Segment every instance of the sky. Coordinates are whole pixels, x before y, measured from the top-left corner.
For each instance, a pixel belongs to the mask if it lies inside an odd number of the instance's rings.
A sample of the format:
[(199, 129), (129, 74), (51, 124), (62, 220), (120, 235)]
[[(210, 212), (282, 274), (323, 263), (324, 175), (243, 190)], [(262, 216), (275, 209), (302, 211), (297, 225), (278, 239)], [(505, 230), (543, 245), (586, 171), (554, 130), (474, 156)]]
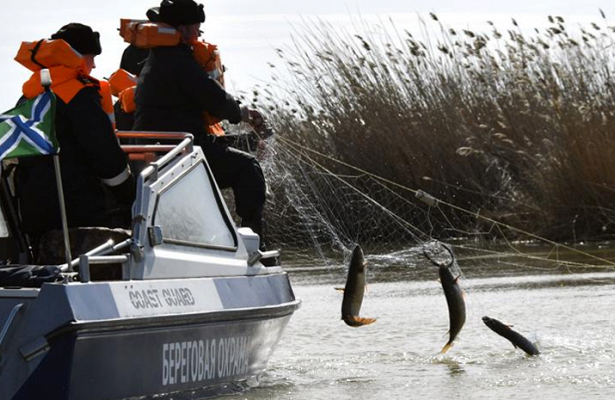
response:
[[(564, 17), (568, 26), (583, 25), (601, 20), (600, 9), (605, 12), (608, 22), (615, 21), (615, 3), (605, 1), (541, 0), (474, 0), (470, 2), (454, 0), (316, 0), (305, 1), (290, 0), (204, 0), (206, 21), (202, 28), (205, 40), (218, 44), (226, 70), (227, 89), (232, 93), (249, 90), (254, 84), (265, 84), (270, 81), (272, 71), (267, 63), (279, 63), (274, 49), (292, 45), (292, 35), (298, 35), (305, 28), (304, 21), (314, 19), (331, 22), (336, 26), (351, 32), (359, 19), (375, 24), (393, 20), (397, 28), (420, 34), (419, 16), (429, 18), (429, 12), (435, 13), (446, 27), (489, 31), (487, 21), (491, 21), (503, 29), (509, 27), (513, 17), (522, 27), (538, 28), (547, 26), (547, 17), (551, 15)], [(22, 41), (33, 41), (48, 37), (68, 22), (81, 22), (100, 32), (103, 53), (96, 58), (97, 67), (91, 74), (98, 78), (106, 78), (118, 68), (121, 54), (126, 45), (118, 34), (119, 18), (144, 18), (146, 9), (159, 5), (158, 1), (144, 0), (22, 0), (15, 2), (0, 0), (0, 13), (3, 21), (0, 25), (0, 69), (2, 76), (0, 83), (0, 112), (12, 108), (21, 94), (21, 85), (30, 77), (31, 72), (13, 60)]]

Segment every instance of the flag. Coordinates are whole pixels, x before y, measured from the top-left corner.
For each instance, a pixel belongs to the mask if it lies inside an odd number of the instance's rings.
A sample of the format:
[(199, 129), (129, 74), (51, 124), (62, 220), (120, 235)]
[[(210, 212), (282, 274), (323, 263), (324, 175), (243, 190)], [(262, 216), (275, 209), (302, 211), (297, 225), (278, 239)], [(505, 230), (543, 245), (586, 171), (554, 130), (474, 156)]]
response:
[(45, 91), (40, 95), (0, 115), (0, 160), (26, 156), (57, 154), (59, 146), (55, 136), (55, 112), (56, 102), (55, 95), (50, 91)]

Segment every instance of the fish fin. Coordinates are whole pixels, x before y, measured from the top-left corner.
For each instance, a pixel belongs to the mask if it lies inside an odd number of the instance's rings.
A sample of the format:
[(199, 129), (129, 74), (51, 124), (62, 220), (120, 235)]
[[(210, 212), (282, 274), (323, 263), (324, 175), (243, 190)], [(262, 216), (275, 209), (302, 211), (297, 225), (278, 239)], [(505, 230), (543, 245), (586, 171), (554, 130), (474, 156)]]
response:
[(337, 287), (333, 289), (335, 289), (335, 290), (343, 293), (345, 290), (345, 288)]
[(464, 299), (465, 300), (467, 299), (467, 295), (466, 291), (462, 290), (461, 292), (463, 300)]
[(451, 348), (453, 344), (452, 342), (448, 342), (442, 349), (440, 353), (440, 354), (444, 354)]
[(518, 346), (517, 345), (513, 343), (514, 348), (517, 349), (518, 349)]
[(373, 318), (367, 318), (355, 316), (344, 316), (346, 317), (342, 317), (342, 318), (346, 324), (353, 327), (357, 327), (371, 324), (377, 321), (377, 319)]

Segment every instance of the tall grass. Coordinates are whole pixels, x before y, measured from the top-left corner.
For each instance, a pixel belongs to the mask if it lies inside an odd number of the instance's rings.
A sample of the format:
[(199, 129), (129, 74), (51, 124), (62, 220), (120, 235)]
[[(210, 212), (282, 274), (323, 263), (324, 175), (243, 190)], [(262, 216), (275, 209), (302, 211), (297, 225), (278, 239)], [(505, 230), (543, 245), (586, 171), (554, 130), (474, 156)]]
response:
[[(321, 21), (307, 21), (293, 47), (279, 50), (282, 66), (291, 72), (267, 88), (255, 90), (253, 102), (270, 108), (270, 118), (281, 136), (413, 189), (421, 189), (455, 205), (541, 236), (558, 240), (595, 238), (612, 235), (615, 231), (615, 66), (614, 28), (607, 26), (606, 20), (570, 31), (562, 17), (549, 17), (550, 27), (523, 33), (515, 24), (512, 30), (500, 31), (492, 23), (487, 32), (458, 31), (445, 27), (432, 13), (426, 20), (417, 20), (429, 32), (436, 30), (439, 34), (424, 34), (420, 39), (391, 25), (374, 32), (373, 25), (358, 33), (349, 33)], [(482, 220), (465, 215), (455, 215), (467, 229), (485, 229)], [(348, 173), (347, 169), (322, 160), (335, 173)], [(451, 208), (448, 217), (459, 213)]]

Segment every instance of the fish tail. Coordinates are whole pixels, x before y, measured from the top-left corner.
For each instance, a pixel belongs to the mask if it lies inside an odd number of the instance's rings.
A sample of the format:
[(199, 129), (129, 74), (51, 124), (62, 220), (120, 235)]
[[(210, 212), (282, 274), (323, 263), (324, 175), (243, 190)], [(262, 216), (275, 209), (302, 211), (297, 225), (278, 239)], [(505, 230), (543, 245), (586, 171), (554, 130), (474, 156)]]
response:
[(350, 326), (357, 327), (371, 324), (377, 321), (377, 319), (373, 318), (366, 318), (354, 316), (347, 316), (343, 318), (342, 318), (346, 323), (346, 324)]
[(373, 323), (377, 321), (377, 319), (375, 318), (365, 318), (359, 317), (361, 318), (358, 318), (362, 325), (368, 325)]
[(444, 354), (452, 347), (453, 343), (454, 342), (448, 342), (442, 349), (440, 353), (443, 354)]

